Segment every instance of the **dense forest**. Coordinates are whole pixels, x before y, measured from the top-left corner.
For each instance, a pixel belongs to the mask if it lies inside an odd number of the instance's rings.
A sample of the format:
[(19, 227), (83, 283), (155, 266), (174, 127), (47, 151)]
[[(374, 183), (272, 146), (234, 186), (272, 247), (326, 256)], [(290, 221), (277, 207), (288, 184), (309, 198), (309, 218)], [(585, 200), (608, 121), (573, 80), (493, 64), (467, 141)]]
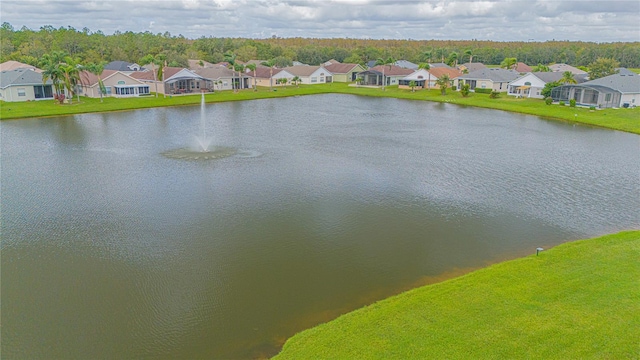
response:
[(229, 52), (237, 55), (237, 59), (243, 61), (254, 59), (267, 60), (274, 59), (278, 63), (289, 63), (295, 61), (313, 65), (317, 65), (330, 59), (335, 59), (341, 62), (361, 63), (382, 58), (404, 59), (415, 63), (445, 61), (455, 56), (458, 63), (468, 62), (471, 57), (473, 62), (481, 62), (488, 65), (499, 64), (506, 58), (514, 58), (529, 65), (565, 63), (575, 66), (586, 66), (600, 58), (612, 58), (619, 62), (620, 66), (630, 68), (640, 68), (640, 42), (626, 42), (604, 43), (563, 41), (529, 42), (505, 42), (470, 40), (456, 41), (430, 40), (383, 40), (340, 38), (325, 39), (311, 38), (283, 38), (275, 37), (264, 39), (226, 38), (212, 36), (190, 39), (180, 35), (173, 35), (168, 32), (155, 34), (148, 32), (135, 33), (130, 31), (107, 35), (100, 31), (92, 31), (87, 28), (80, 30), (70, 27), (42, 26), (38, 31), (24, 27), (16, 31), (11, 24), (4, 22), (0, 28), (0, 62), (11, 60), (37, 65), (42, 55), (61, 50), (84, 63), (97, 63), (118, 60), (137, 62), (147, 54), (163, 54), (171, 66), (187, 66), (187, 59), (196, 59), (216, 63), (224, 60), (224, 54)]

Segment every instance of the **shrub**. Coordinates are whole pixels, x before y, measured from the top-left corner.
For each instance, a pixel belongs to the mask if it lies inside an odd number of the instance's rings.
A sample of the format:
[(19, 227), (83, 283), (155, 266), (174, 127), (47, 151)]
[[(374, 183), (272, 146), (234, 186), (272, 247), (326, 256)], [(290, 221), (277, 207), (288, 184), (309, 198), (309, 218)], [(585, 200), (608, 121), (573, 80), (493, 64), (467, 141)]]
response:
[(470, 91), (470, 86), (469, 84), (465, 84), (461, 87), (460, 92), (463, 97), (467, 97), (469, 95)]
[(570, 99), (570, 107), (576, 107), (576, 100), (574, 99)]
[(553, 101), (554, 100), (550, 97), (546, 97), (545, 100), (545, 104), (547, 105), (551, 105)]
[(489, 96), (489, 98), (494, 99), (499, 98), (500, 94), (498, 91), (492, 91)]
[(477, 89), (473, 90), (477, 93), (483, 93), (490, 94), (492, 91), (492, 89), (475, 88)]
[(596, 110), (596, 107), (594, 106), (590, 106), (589, 110), (590, 109), (592, 111)]
[(565, 102), (563, 101), (559, 101), (559, 105), (561, 106), (565, 106)]

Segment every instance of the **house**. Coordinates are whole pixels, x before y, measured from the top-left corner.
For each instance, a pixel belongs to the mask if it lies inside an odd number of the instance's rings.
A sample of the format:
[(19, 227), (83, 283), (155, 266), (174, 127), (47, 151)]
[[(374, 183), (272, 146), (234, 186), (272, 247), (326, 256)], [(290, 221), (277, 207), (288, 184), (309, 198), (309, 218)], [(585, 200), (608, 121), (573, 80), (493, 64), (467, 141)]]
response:
[(619, 73), (586, 82), (581, 84), (565, 85), (554, 88), (551, 93), (551, 96), (554, 101), (563, 101), (568, 102), (573, 99), (577, 105), (588, 106), (594, 106), (600, 108), (623, 107), (636, 107), (640, 102), (640, 75), (633, 73)]
[(462, 72), (456, 69), (439, 67), (441, 68), (433, 68), (428, 70), (422, 69), (418, 70), (406, 77), (405, 77), (399, 81), (399, 88), (410, 88), (411, 81), (414, 81), (417, 89), (427, 88), (430, 89), (437, 89), (440, 87), (435, 83), (441, 76), (447, 75), (452, 80), (463, 74)]
[(4, 71), (20, 69), (29, 69), (42, 74), (42, 70), (34, 66), (16, 61), (12, 60), (11, 60), (1, 63), (0, 64), (0, 71)]
[(486, 89), (502, 92), (506, 91), (509, 83), (521, 76), (517, 71), (498, 68), (486, 68), (471, 72), (467, 74), (464, 74), (456, 78), (454, 85), (459, 91), (463, 84), (470, 84), (470, 90), (475, 91), (476, 88), (481, 89)]
[[(564, 72), (531, 72), (533, 73), (528, 73), (516, 79), (508, 84), (507, 95), (519, 97), (534, 98), (542, 99), (543, 97), (541, 93), (547, 83), (559, 81), (563, 78)], [(574, 79), (578, 84), (586, 81), (583, 76), (578, 75), (574, 75)]]
[(465, 73), (468, 73), (479, 70), (488, 68), (482, 63), (477, 62), (475, 63), (466, 63), (459, 65), (458, 64), (458, 68), (461, 72)]
[(361, 85), (376, 86), (381, 86), (384, 84), (385, 86), (398, 85), (400, 80), (415, 72), (413, 70), (404, 68), (394, 65), (378, 65), (368, 70), (358, 73), (357, 77), (362, 79)]
[(53, 99), (53, 88), (51, 79), (44, 82), (42, 74), (31, 69), (27, 68), (18, 68), (13, 70), (8, 70), (0, 72), (0, 100), (11, 102), (16, 102)]
[(430, 68), (453, 68), (445, 63), (441, 62), (437, 63), (430, 63)]
[(272, 87), (284, 85), (279, 83), (278, 79), (285, 78), (290, 81), (296, 76), (282, 69), (276, 68), (271, 68), (263, 66), (256, 67), (256, 72), (249, 70), (245, 70), (247, 75), (253, 78), (252, 84), (255, 81), (256, 86), (267, 87)]
[(207, 79), (186, 68), (170, 67), (164, 67), (163, 72), (163, 79), (154, 79), (154, 71), (140, 71), (132, 72), (129, 76), (149, 85), (152, 91), (156, 91), (161, 94), (182, 94), (211, 90), (210, 83), (207, 83)]
[(324, 67), (333, 74), (332, 82), (352, 82), (356, 80), (357, 74), (361, 72), (366, 70), (362, 65), (358, 64), (333, 62), (329, 62), (325, 63)]
[(135, 71), (142, 71), (146, 70), (139, 65), (135, 63), (131, 63), (123, 61), (112, 61), (104, 66), (104, 70), (111, 70), (120, 71), (126, 74), (129, 74)]
[[(105, 70), (101, 73), (100, 78), (104, 86), (104, 92), (101, 96), (126, 97), (132, 97), (151, 94), (149, 85), (130, 76), (122, 72), (113, 70)], [(93, 98), (99, 98), (101, 95), (98, 76), (87, 71), (82, 71), (79, 73), (80, 83), (79, 94)]]
[(298, 76), (300, 79), (300, 83), (305, 84), (310, 84), (331, 83), (333, 78), (332, 77), (332, 73), (322, 66), (294, 65), (283, 69), (288, 73), (294, 76)]
[(576, 75), (585, 75), (588, 73), (575, 67), (562, 63), (559, 64), (555, 64), (549, 65), (549, 69), (553, 72), (557, 72), (564, 73), (564, 72), (569, 71), (572, 73)]
[[(213, 91), (214, 90), (232, 90), (240, 83), (237, 72), (227, 68), (227, 67), (220, 65), (214, 65), (211, 67), (201, 68), (193, 71), (198, 75), (208, 80), (207, 81), (206, 89)], [(244, 80), (248, 80), (247, 75), (241, 74), (244, 82)], [(249, 81), (248, 87), (251, 87), (251, 82)]]

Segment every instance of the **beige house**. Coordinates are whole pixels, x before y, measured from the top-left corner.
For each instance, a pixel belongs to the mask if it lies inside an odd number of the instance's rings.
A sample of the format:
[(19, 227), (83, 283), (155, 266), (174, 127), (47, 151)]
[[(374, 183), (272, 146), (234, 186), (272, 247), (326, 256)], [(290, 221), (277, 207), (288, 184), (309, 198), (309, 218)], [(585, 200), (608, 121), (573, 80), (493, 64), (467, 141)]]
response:
[(295, 66), (287, 67), (283, 69), (285, 71), (293, 76), (293, 77), (298, 76), (301, 84), (311, 84), (332, 83), (332, 73), (322, 66), (297, 65)]
[(353, 82), (357, 79), (357, 74), (361, 72), (366, 70), (361, 64), (340, 63), (334, 60), (330, 60), (324, 64), (324, 68), (333, 74), (332, 77), (332, 82)]
[(278, 79), (284, 78), (288, 79), (289, 83), (293, 79), (294, 75), (283, 69), (274, 68), (272, 69), (268, 67), (262, 66), (256, 67), (255, 76), (254, 75), (254, 71), (246, 70), (246, 74), (252, 78), (252, 85), (255, 80), (256, 86), (263, 87), (270, 87), (283, 86), (286, 84), (279, 84)]
[[(149, 85), (130, 76), (120, 71), (110, 70), (104, 70), (100, 77), (103, 83), (105, 92), (101, 96), (118, 97), (132, 97), (150, 94), (150, 90)], [(98, 76), (87, 71), (81, 71), (79, 75), (80, 79), (80, 94), (92, 98), (99, 98), (101, 94)]]
[(241, 73), (239, 78), (238, 73), (222, 65), (213, 65), (215, 66), (195, 70), (194, 72), (204, 78), (209, 82), (207, 86), (210, 90), (216, 91), (227, 90), (234, 90), (234, 82), (236, 87), (241, 83), (244, 84), (243, 89), (248, 88), (252, 86), (252, 82), (247, 75)]
[(163, 79), (154, 80), (154, 71), (138, 71), (130, 74), (131, 77), (149, 85), (151, 91), (156, 92), (156, 86), (158, 94), (181, 94), (198, 93), (202, 91), (212, 90), (209, 86), (208, 80), (192, 71), (186, 68), (170, 67), (163, 68)]

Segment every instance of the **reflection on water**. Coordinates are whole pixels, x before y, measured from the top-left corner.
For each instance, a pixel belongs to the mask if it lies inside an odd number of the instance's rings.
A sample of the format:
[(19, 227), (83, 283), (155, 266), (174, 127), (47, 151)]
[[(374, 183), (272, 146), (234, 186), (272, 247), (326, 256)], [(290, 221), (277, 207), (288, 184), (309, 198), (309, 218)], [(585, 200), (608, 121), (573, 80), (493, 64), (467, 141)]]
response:
[(640, 226), (640, 159), (638, 136), (541, 120), (534, 117), (441, 104), (330, 95), (207, 105), (207, 134), (214, 134), (217, 147), (239, 149), (235, 155), (208, 161), (176, 161), (161, 154), (186, 147), (201, 127), (199, 106), (1, 122), (2, 193), (2, 358), (252, 358), (273, 355), (289, 335), (348, 311), (409, 288), (454, 276), (497, 261), (534, 253), (538, 245), (546, 248), (566, 241)]

